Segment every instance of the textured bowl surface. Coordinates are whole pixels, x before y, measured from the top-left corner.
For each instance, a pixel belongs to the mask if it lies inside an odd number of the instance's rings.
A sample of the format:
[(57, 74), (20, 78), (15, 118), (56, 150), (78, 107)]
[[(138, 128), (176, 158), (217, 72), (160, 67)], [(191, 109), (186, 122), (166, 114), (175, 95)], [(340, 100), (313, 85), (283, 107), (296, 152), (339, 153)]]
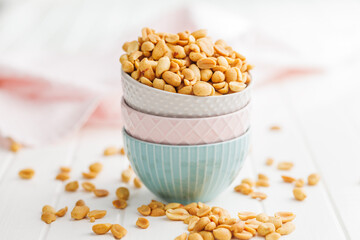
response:
[(184, 204), (197, 201), (206, 202), (216, 197), (228, 187), (233, 181), (239, 172), (245, 160), (249, 147), (249, 130), (242, 136), (229, 141), (219, 143), (202, 145), (182, 146), (155, 144), (136, 139), (128, 135), (125, 130), (123, 132), (125, 151), (131, 163), (132, 167), (141, 180), (151, 192), (169, 202), (180, 202)]
[(228, 114), (219, 116), (202, 118), (172, 118), (153, 115), (140, 112), (128, 106), (123, 98), (121, 106), (125, 130), (132, 136), (138, 139), (150, 142), (157, 143), (175, 145), (193, 145), (214, 143), (229, 140), (241, 136), (247, 131), (250, 126), (250, 103), (243, 108), (235, 112)]
[(218, 96), (200, 97), (169, 92), (150, 87), (135, 80), (129, 75), (122, 71), (122, 84), (124, 97), (128, 105), (134, 109), (149, 114), (170, 117), (185, 117), (189, 118), (194, 117), (208, 117), (222, 115), (234, 112), (241, 109), (248, 104), (251, 94), (251, 84), (244, 90), (240, 92), (226, 95)]

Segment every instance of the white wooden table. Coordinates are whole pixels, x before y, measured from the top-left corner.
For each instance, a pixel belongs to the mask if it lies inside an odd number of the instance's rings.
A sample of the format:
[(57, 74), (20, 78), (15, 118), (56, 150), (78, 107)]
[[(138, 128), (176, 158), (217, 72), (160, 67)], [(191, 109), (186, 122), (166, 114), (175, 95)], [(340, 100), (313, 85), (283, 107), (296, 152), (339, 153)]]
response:
[[(360, 37), (356, 32), (360, 19), (358, 14), (359, 4), (353, 1), (337, 2), (327, 5), (321, 1), (316, 1), (312, 4), (259, 1), (252, 1), (246, 4), (239, 1), (224, 2), (225, 7), (231, 7), (231, 11), (241, 10), (244, 16), (257, 23), (268, 27), (269, 31), (276, 31), (287, 40), (306, 45), (302, 50), (329, 63), (327, 71), (321, 74), (294, 79), (272, 85), (265, 85), (255, 89), (253, 99), (252, 150), (238, 178), (229, 189), (208, 204), (226, 208), (235, 216), (238, 211), (252, 211), (270, 214), (279, 211), (292, 211), (296, 213), (296, 229), (294, 233), (281, 239), (308, 239), (321, 240), (360, 239), (360, 173), (360, 98), (358, 69), (360, 64), (358, 44)], [(78, 199), (84, 199), (91, 209), (104, 209), (108, 211), (107, 216), (95, 222), (119, 223), (128, 230), (127, 239), (171, 239), (187, 230), (182, 222), (171, 222), (164, 217), (158, 218), (149, 217), (150, 227), (143, 231), (134, 226), (138, 215), (136, 208), (157, 198), (145, 188), (137, 189), (120, 181), (121, 171), (129, 166), (127, 159), (119, 155), (107, 157), (102, 156), (104, 148), (111, 145), (122, 146), (121, 129), (87, 127), (77, 134), (55, 144), (21, 150), (17, 155), (0, 148), (0, 240), (112, 239), (112, 235), (96, 236), (91, 231), (92, 224), (87, 220), (75, 221), (70, 219), (70, 213), (49, 225), (40, 220), (42, 206), (46, 204), (54, 205), (58, 209), (68, 205), (70, 210)], [(158, 5), (157, 13), (177, 5), (173, 2), (141, 1), (139, 5), (117, 1), (68, 1), (66, 5), (61, 1), (38, 1), (19, 0), (1, 2), (6, 11), (0, 10), (0, 52), (8, 53), (35, 48), (56, 49), (67, 52), (87, 52), (95, 46), (100, 50), (105, 50), (114, 45), (119, 34), (128, 27), (124, 21), (138, 23), (152, 16), (151, 6)], [(103, 198), (97, 198), (82, 190), (72, 193), (64, 192), (64, 183), (54, 180), (60, 166), (72, 166), (71, 179), (83, 181), (81, 174), (94, 161), (102, 162), (105, 168), (93, 182), (99, 187), (110, 191), (110, 196)], [(283, 183), (280, 176), (284, 173), (277, 170), (275, 166), (269, 167), (264, 164), (267, 157), (273, 157), (276, 163), (280, 161), (293, 161), (296, 166), (287, 175), (305, 178), (314, 171), (321, 174), (320, 184), (313, 187), (305, 187), (308, 197), (304, 202), (293, 200), (291, 185)], [(232, 187), (245, 177), (255, 178), (258, 172), (270, 176), (271, 187), (260, 189), (269, 195), (267, 199), (261, 202), (234, 192)], [(115, 189), (121, 186), (128, 186), (132, 194), (125, 210), (114, 209), (112, 202), (115, 198)], [(36, 170), (35, 178), (28, 181), (19, 179), (17, 171), (30, 166)], [(315, 38), (308, 38), (300, 33), (287, 34), (289, 29), (301, 26), (306, 28)], [(271, 125), (282, 126), (281, 132), (268, 131)], [(318, 12), (324, 12), (324, 22), (319, 21)], [(343, 14), (334, 18), (332, 13)], [(283, 17), (293, 20), (283, 22)], [(307, 19), (301, 19), (305, 11)]]

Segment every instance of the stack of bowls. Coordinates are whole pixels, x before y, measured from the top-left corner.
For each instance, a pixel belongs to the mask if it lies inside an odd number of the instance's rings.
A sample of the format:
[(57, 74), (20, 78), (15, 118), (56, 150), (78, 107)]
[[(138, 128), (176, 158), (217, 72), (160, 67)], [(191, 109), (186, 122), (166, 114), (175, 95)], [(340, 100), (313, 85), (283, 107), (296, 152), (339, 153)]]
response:
[(201, 97), (168, 92), (147, 86), (133, 79), (122, 70), (122, 83), (124, 95), (121, 105), (124, 125), (123, 135), (125, 151), (135, 172), (151, 192), (169, 202), (177, 202), (186, 203), (199, 201), (206, 202), (216, 197), (230, 185), (240, 171), (249, 149), (250, 108), (251, 84), (241, 92), (218, 96)]

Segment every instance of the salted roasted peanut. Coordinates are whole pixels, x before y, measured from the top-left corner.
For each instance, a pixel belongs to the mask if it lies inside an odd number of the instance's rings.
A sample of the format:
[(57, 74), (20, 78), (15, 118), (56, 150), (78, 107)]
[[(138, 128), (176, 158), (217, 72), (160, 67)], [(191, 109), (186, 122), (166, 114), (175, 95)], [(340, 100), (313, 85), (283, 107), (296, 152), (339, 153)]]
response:
[(182, 87), (182, 88), (178, 90), (178, 93), (182, 94), (191, 95), (193, 92), (192, 88), (194, 88), (190, 85), (188, 86)]
[(170, 60), (168, 56), (165, 56), (160, 58), (156, 67), (156, 77), (161, 77), (161, 76), (164, 72), (169, 70), (170, 68)]
[(197, 207), (198, 206), (196, 202), (191, 202), (193, 203), (190, 203), (184, 206), (184, 210), (185, 208), (188, 212), (189, 210), (189, 209), (193, 207)]
[(240, 212), (239, 211), (238, 216), (242, 221), (247, 221), (245, 220), (256, 218), (257, 215), (256, 214), (252, 212), (248, 212), (244, 211), (245, 212)]
[(157, 209), (152, 209), (151, 214), (150, 212), (150, 216), (156, 217), (160, 216), (164, 216), (165, 214), (165, 210), (160, 208), (155, 208)]
[(292, 162), (280, 162), (277, 167), (279, 170), (291, 170), (294, 165)]
[(255, 236), (257, 231), (255, 230), (257, 229), (253, 228), (250, 226), (246, 224), (245, 223), (244, 230), (250, 233), (254, 236)]
[(257, 231), (260, 236), (265, 236), (270, 233), (275, 232), (275, 228), (274, 224), (270, 223), (263, 223), (258, 227)]
[(259, 192), (253, 192), (251, 193), (250, 194), (251, 198), (256, 199), (263, 200), (267, 198), (267, 195), (265, 193)]
[(92, 179), (96, 178), (97, 174), (98, 173), (92, 172), (83, 172), (82, 175), (85, 179)]
[(211, 231), (215, 229), (216, 227), (216, 223), (214, 222), (210, 222), (205, 226), (204, 230), (207, 231)]
[(127, 201), (122, 199), (117, 199), (119, 200), (114, 200), (112, 203), (115, 208), (121, 209), (125, 209), (127, 206)]
[(194, 62), (198, 62), (200, 59), (204, 59), (206, 57), (205, 54), (198, 52), (190, 52), (189, 56), (190, 60)]
[(282, 226), (282, 218), (278, 216), (278, 217), (269, 216), (269, 218), (267, 222), (272, 223), (275, 227), (276, 229)]
[(266, 163), (267, 166), (271, 166), (274, 162), (275, 161), (271, 158), (267, 158)]
[(209, 81), (211, 78), (213, 73), (212, 70), (208, 69), (204, 69), (200, 71), (201, 77), (201, 81)]
[(179, 35), (175, 34), (170, 34), (170, 33), (165, 36), (165, 41), (168, 43), (172, 44), (176, 44), (179, 40), (179, 38), (180, 40)]
[(228, 56), (229, 54), (229, 52), (222, 46), (218, 44), (215, 44), (214, 46), (214, 50), (220, 55), (224, 56)]
[(198, 218), (199, 217), (203, 217), (209, 215), (211, 212), (211, 207), (204, 205), (206, 206), (201, 207), (197, 213)]
[(280, 217), (282, 221), (282, 223), (286, 223), (291, 221), (295, 219), (296, 215), (294, 213), (290, 212), (278, 212), (273, 215), (276, 217)]
[(250, 187), (254, 187), (255, 186), (255, 182), (251, 179), (249, 178), (245, 178), (243, 179), (242, 179), (241, 183), (245, 183), (249, 185)]
[(151, 212), (151, 208), (150, 207), (146, 205), (143, 205), (137, 208), (137, 209), (140, 214), (144, 216), (149, 216)]
[(265, 236), (265, 240), (279, 240), (281, 236), (279, 233), (273, 232)]
[(304, 190), (304, 189), (299, 187), (295, 187), (293, 190), (293, 194), (296, 200), (301, 201), (305, 200), (307, 196), (307, 195)]
[(65, 185), (65, 191), (70, 191), (72, 192), (77, 190), (79, 186), (79, 185), (78, 181), (72, 181)]
[(308, 185), (312, 185), (311, 186), (315, 185), (319, 182), (320, 178), (320, 175), (315, 173), (311, 174), (308, 176)]
[(55, 213), (56, 211), (55, 210), (52, 206), (48, 205), (45, 205), (42, 209), (42, 213), (48, 212), (56, 214)]
[(208, 217), (203, 217), (199, 219), (196, 223), (193, 230), (197, 232), (198, 232), (204, 229), (207, 224), (211, 222), (210, 221)]
[(128, 58), (128, 62), (129, 61), (134, 64), (135, 60), (139, 59), (143, 54), (144, 53), (140, 51), (136, 51), (132, 53), (131, 53)]
[(225, 78), (226, 82), (230, 83), (229, 82), (237, 81), (237, 70), (236, 72), (235, 68), (228, 68), (230, 69), (226, 70), (225, 74)]
[(259, 187), (269, 187), (270, 186), (268, 181), (263, 179), (260, 179), (256, 181), (256, 186)]
[(65, 207), (57, 211), (55, 214), (57, 217), (63, 217), (67, 212), (68, 208), (66, 205)]
[(296, 179), (290, 176), (287, 176), (283, 175), (281, 176), (283, 180), (283, 181), (287, 183), (291, 183), (295, 181)]
[(205, 29), (202, 29), (195, 31), (190, 34), (196, 39), (203, 38), (207, 36), (207, 30)]
[(253, 234), (249, 232), (246, 231), (242, 231), (242, 232), (235, 233), (233, 234), (235, 238), (236, 238), (240, 240), (247, 240), (252, 238), (253, 236)]
[(138, 69), (136, 70), (131, 73), (131, 77), (136, 80), (138, 80), (140, 78), (141, 74), (140, 70)]
[(124, 60), (122, 64), (122, 68), (124, 72), (129, 73), (130, 73), (134, 71), (134, 65), (129, 61)]
[(182, 233), (182, 234), (178, 236), (173, 240), (186, 240), (187, 238), (187, 233)]
[(48, 224), (49, 224), (54, 221), (56, 220), (56, 215), (54, 213), (50, 212), (44, 212), (43, 214), (42, 212), (41, 220)]
[(85, 206), (86, 205), (84, 201), (84, 200), (81, 199), (79, 200), (75, 203), (75, 206)]
[(148, 227), (150, 224), (148, 220), (148, 219), (141, 217), (139, 217), (136, 222), (136, 225), (141, 228), (144, 229), (148, 228)]
[(141, 46), (141, 51), (146, 52), (150, 52), (154, 49), (155, 45), (150, 41), (148, 41), (144, 42)]
[(166, 83), (165, 82), (163, 79), (155, 78), (152, 84), (154, 88), (161, 89), (159, 90), (164, 90), (164, 87)]
[(199, 81), (195, 83), (193, 87), (193, 91), (194, 95), (199, 96), (210, 96), (213, 91), (213, 88), (209, 83), (201, 81)]
[(232, 225), (231, 224), (231, 228), (230, 230), (234, 233), (238, 233), (243, 231), (245, 226), (245, 223), (242, 221), (236, 223)]
[(152, 209), (160, 208), (163, 209), (165, 208), (165, 204), (164, 204), (161, 202), (156, 200), (152, 200), (149, 204), (148, 206)]
[(184, 75), (184, 78), (190, 80), (190, 81), (194, 79), (195, 78), (195, 74), (194, 73), (191, 69), (187, 68), (184, 68), (186, 69), (182, 70), (182, 74)]
[(60, 173), (56, 176), (56, 180), (65, 181), (69, 179), (70, 177), (70, 175), (66, 172), (62, 172)]
[(104, 197), (108, 196), (109, 192), (108, 190), (102, 189), (96, 189), (94, 190), (93, 191), (94, 195), (97, 197)]
[(225, 81), (225, 75), (220, 71), (215, 71), (213, 74), (211, 79), (213, 83), (217, 83)]
[(192, 233), (190, 233), (188, 237), (188, 240), (203, 240), (202, 236), (198, 233), (194, 232)]
[(131, 169), (127, 169), (123, 171), (122, 170), (121, 176), (122, 182), (128, 183), (130, 180), (133, 174), (133, 171)]
[(118, 149), (116, 147), (112, 146), (108, 147), (104, 150), (104, 155), (106, 156), (115, 155), (118, 151)]
[(131, 53), (139, 50), (139, 42), (137, 41), (133, 41), (129, 43), (127, 47), (127, 50), (126, 51), (129, 56)]
[(256, 220), (264, 223), (268, 222), (269, 218), (269, 216), (264, 213), (261, 213), (256, 216)]
[(208, 57), (209, 55), (209, 57), (214, 55), (214, 49), (213, 44), (210, 39), (204, 38), (199, 38), (201, 39), (197, 39), (196, 44), (200, 47), (201, 51), (203, 51)]
[(218, 65), (221, 66), (225, 67), (226, 70), (229, 66), (229, 63), (227, 61), (225, 57), (221, 56), (220, 55), (217, 59)]
[(210, 58), (202, 58), (197, 61), (197, 66), (201, 69), (210, 69), (216, 66), (216, 61), (214, 59)]
[(30, 179), (34, 176), (35, 172), (34, 170), (30, 168), (28, 168), (20, 170), (18, 174), (19, 174), (20, 178), (25, 179)]
[(250, 227), (254, 229), (257, 229), (258, 227), (261, 223), (261, 222), (256, 220), (256, 218), (251, 218), (253, 219), (249, 219), (245, 221), (246, 226)]
[(118, 224), (114, 224), (112, 225), (110, 230), (115, 239), (120, 239), (124, 237), (127, 233), (127, 230), (125, 228)]
[(258, 176), (259, 181), (260, 180), (264, 180), (268, 181), (269, 179), (265, 174), (259, 173)]
[(253, 190), (249, 184), (245, 183), (241, 183), (240, 185), (235, 186), (234, 190), (237, 192), (239, 192), (245, 195), (248, 195), (253, 192)]
[(224, 88), (218, 90), (219, 93), (223, 94), (227, 94), (229, 91), (229, 85), (226, 81)]
[(88, 211), (87, 217), (89, 217), (89, 218), (94, 220), (95, 222), (95, 219), (99, 219), (103, 218), (106, 214), (107, 213), (106, 210), (93, 210), (89, 212)]
[[(197, 218), (193, 218), (189, 220), (188, 227), (188, 231), (193, 231), (196, 225), (200, 219), (198, 217), (194, 216), (192, 216)], [(206, 223), (205, 227), (207, 225)]]
[(126, 54), (124, 54), (120, 56), (119, 60), (122, 65), (124, 61), (128, 61), (128, 55)]
[(226, 82), (221, 82), (219, 83), (213, 83), (213, 87), (217, 90), (224, 88), (226, 84)]
[(295, 182), (295, 187), (303, 187), (305, 183), (303, 179), (299, 178), (301, 179), (297, 179)]
[(171, 203), (167, 204), (164, 208), (164, 210), (172, 209), (176, 209), (182, 207), (183, 205), (179, 203)]
[(151, 33), (153, 34), (148, 34), (148, 37), (151, 42), (155, 44), (161, 39), (159, 35), (155, 34)]
[(166, 211), (166, 215), (170, 220), (177, 221), (183, 221), (191, 215), (185, 209), (181, 208), (176, 208), (178, 209), (167, 209)]
[(287, 222), (277, 229), (276, 228), (276, 232), (282, 235), (287, 235), (294, 231), (295, 229), (295, 225), (291, 222)]
[(154, 60), (158, 60), (162, 57), (164, 56), (167, 51), (167, 47), (165, 41), (161, 39), (161, 40), (158, 41), (154, 48), (152, 52), (152, 56)]
[(88, 208), (90, 207), (88, 207), (84, 205), (85, 206), (75, 206), (72, 211), (71, 213), (71, 217), (75, 219), (75, 220), (79, 220), (84, 219), (87, 215), (90, 209)]
[(190, 51), (198, 53), (200, 53), (200, 50), (199, 46), (193, 43), (188, 45)]
[(84, 182), (81, 184), (85, 191), (91, 192), (96, 189), (95, 185), (90, 182)]
[(122, 45), (122, 49), (126, 52), (130, 43), (131, 42), (126, 42)]
[(101, 172), (101, 171), (103, 167), (101, 163), (97, 162), (95, 163), (94, 163), (89, 166), (89, 170), (92, 172), (98, 173)]
[(170, 71), (165, 71), (162, 75), (162, 76), (166, 83), (167, 83), (175, 87), (179, 86), (181, 84), (181, 80), (180, 76)]
[(199, 233), (201, 236), (203, 240), (215, 240), (213, 233), (210, 231), (200, 231)]
[(173, 57), (178, 59), (182, 59), (186, 57), (186, 54), (184, 48), (182, 46), (176, 45), (177, 46), (172, 46), (171, 48)]
[(142, 187), (142, 183), (140, 179), (137, 177), (135, 177), (133, 181), (135, 187), (137, 188), (141, 188)]
[(93, 225), (92, 229), (95, 234), (100, 235), (106, 234), (111, 228), (112, 226), (112, 224), (108, 223), (100, 223), (102, 224), (97, 224)]
[(118, 199), (128, 200), (128, 199), (130, 195), (130, 194), (129, 190), (125, 187), (119, 187), (116, 191), (116, 195)]
[(171, 61), (170, 66), (169, 72), (170, 71), (174, 73), (176, 73), (180, 71), (180, 67), (178, 63)]
[(231, 231), (229, 229), (225, 228), (218, 228), (214, 230), (213, 229), (213, 234), (215, 238), (215, 239), (220, 240), (230, 240), (232, 237)]
[(235, 92), (239, 92), (245, 89), (246, 88), (246, 84), (245, 84), (241, 82), (236, 81), (233, 81), (229, 82), (229, 87), (231, 91)]
[(68, 173), (71, 172), (71, 168), (70, 167), (62, 166), (60, 168), (60, 172)]
[(176, 93), (176, 91), (175, 87), (169, 84), (165, 84), (164, 87), (164, 89), (162, 90), (166, 91)]
[(240, 72), (245, 72), (247, 69), (247, 65), (249, 65), (245, 62), (244, 61), (240, 69), (242, 71)]

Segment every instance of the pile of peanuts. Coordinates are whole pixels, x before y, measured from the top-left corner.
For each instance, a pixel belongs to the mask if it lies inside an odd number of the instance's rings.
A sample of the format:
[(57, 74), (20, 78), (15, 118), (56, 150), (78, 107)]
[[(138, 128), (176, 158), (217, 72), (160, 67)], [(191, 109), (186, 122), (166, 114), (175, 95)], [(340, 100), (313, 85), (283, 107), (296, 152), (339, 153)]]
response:
[(256, 235), (265, 237), (266, 240), (278, 240), (283, 235), (289, 234), (295, 230), (295, 226), (291, 221), (295, 219), (295, 214), (288, 212), (277, 212), (273, 216), (269, 216), (263, 213), (259, 214), (251, 212), (238, 212), (238, 218), (234, 218), (224, 209), (220, 207), (211, 207), (201, 202), (197, 203), (193, 202), (185, 206), (179, 203), (170, 203), (166, 205), (153, 199), (150, 204), (139, 206), (138, 211), (141, 215), (157, 217), (166, 215), (168, 219), (175, 221), (182, 221), (189, 226), (187, 228), (190, 233), (184, 233), (174, 239), (177, 240), (212, 240), (216, 239), (221, 240), (229, 240), (233, 238), (245, 240), (250, 239)]
[(176, 93), (200, 96), (214, 96), (239, 92), (245, 89), (251, 81), (251, 77), (249, 73), (253, 66), (248, 63), (245, 57), (228, 46), (224, 40), (217, 40), (214, 44), (211, 38), (207, 36), (207, 30), (202, 29), (191, 33), (188, 31), (181, 32), (177, 34), (167, 33), (156, 33), (155, 30), (148, 28), (142, 28), (142, 36), (137, 41), (127, 42), (123, 45), (123, 50), (127, 53), (120, 56), (123, 71), (127, 73), (134, 79), (151, 87), (171, 92)]

